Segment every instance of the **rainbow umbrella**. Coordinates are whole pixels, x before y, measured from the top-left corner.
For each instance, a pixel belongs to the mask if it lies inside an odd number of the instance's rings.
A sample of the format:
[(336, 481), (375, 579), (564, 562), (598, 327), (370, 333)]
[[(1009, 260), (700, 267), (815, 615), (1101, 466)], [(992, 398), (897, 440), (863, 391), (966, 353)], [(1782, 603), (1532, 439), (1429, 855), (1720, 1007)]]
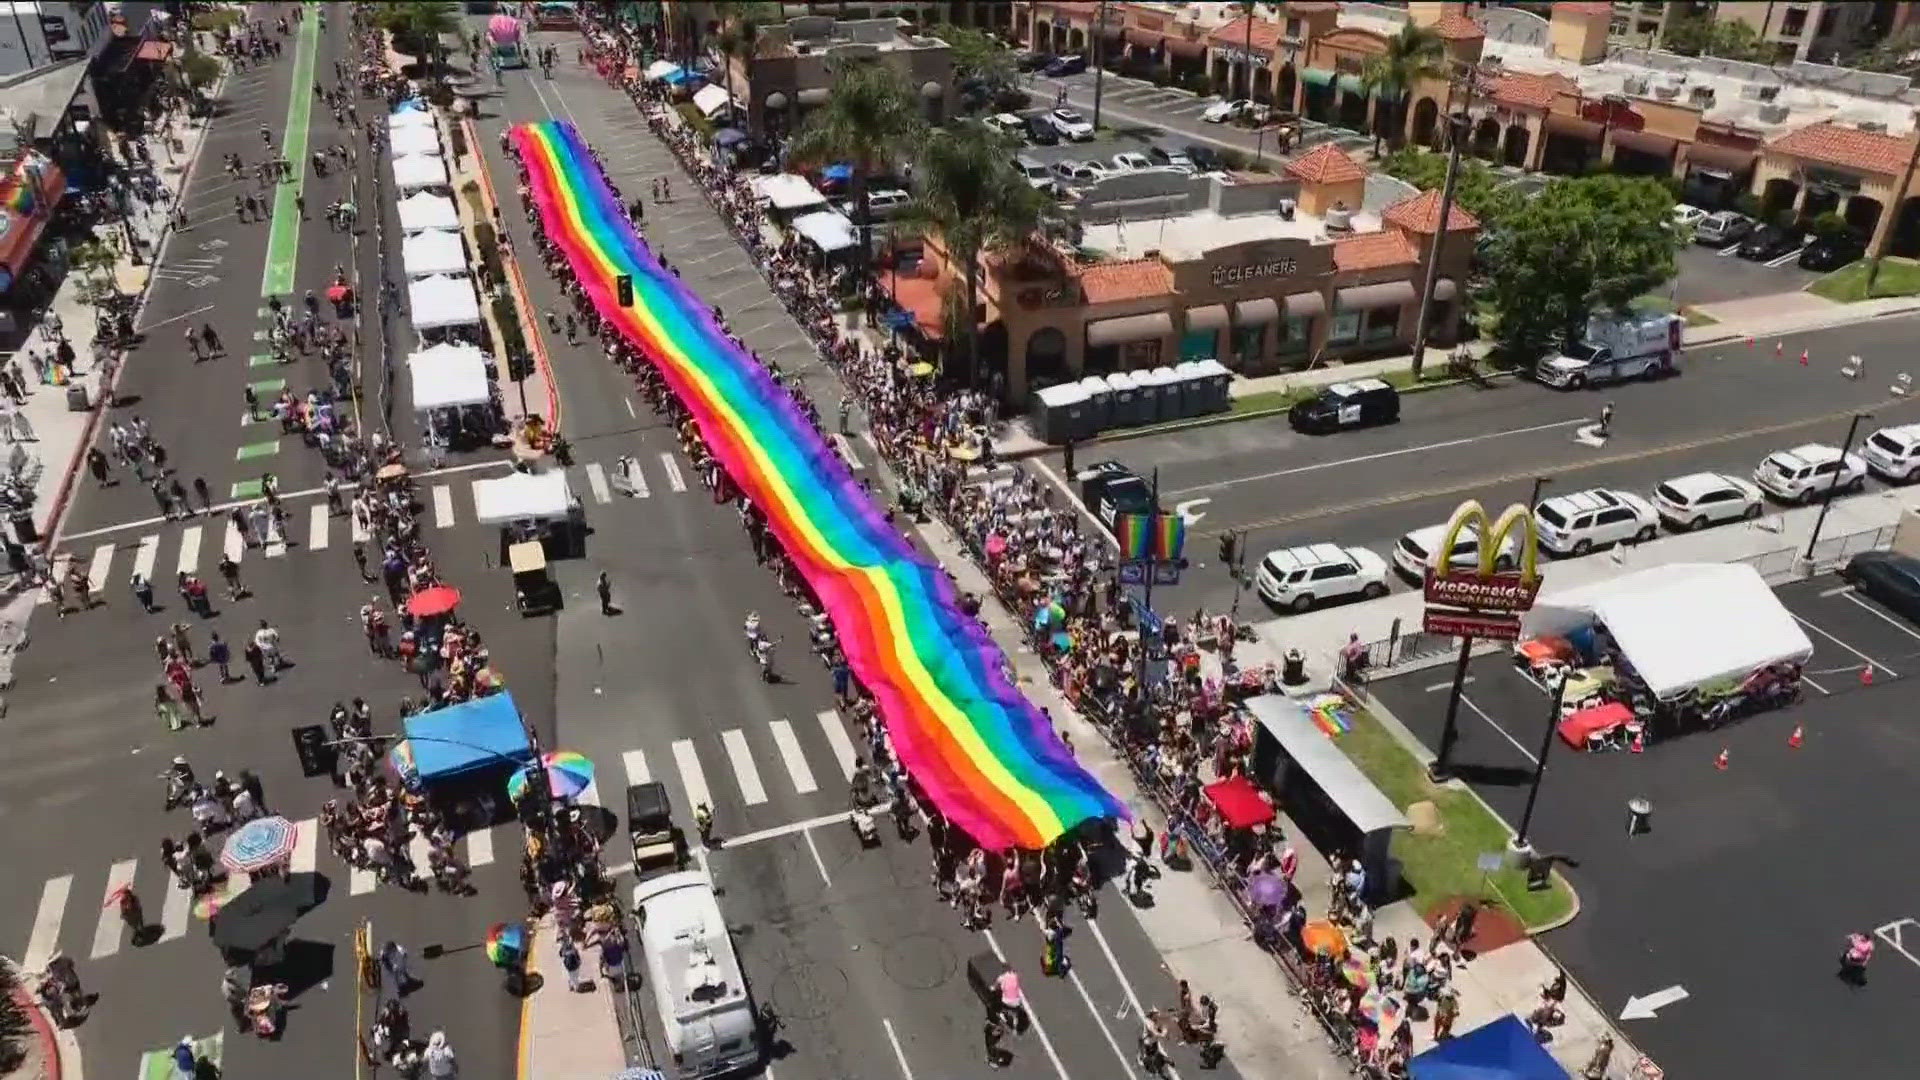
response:
[(1359, 1014), (1374, 1023), (1376, 1029), (1383, 1033), (1391, 1032), (1399, 1023), (1404, 1010), (1402, 1001), (1395, 995), (1382, 992), (1378, 987), (1373, 987), (1363, 995), (1358, 1005)]
[(528, 950), (529, 936), (526, 925), (521, 922), (497, 923), (489, 929), (484, 944), (486, 956), (496, 966), (507, 966), (517, 962), (525, 956)]
[(1374, 986), (1373, 975), (1365, 962), (1354, 956), (1348, 956), (1340, 965), (1339, 970), (1342, 977), (1350, 986), (1363, 990), (1371, 990)]
[[(594, 765), (588, 758), (575, 751), (553, 751), (544, 756), (542, 763), (546, 771), (549, 790), (555, 798), (576, 798), (594, 783)], [(524, 796), (532, 776), (531, 767), (524, 767), (508, 779), (507, 790), (510, 798), (517, 801)]]
[(1067, 612), (1063, 605), (1056, 599), (1050, 599), (1037, 609), (1034, 618), (1034, 624), (1038, 627), (1063, 624), (1067, 617)]

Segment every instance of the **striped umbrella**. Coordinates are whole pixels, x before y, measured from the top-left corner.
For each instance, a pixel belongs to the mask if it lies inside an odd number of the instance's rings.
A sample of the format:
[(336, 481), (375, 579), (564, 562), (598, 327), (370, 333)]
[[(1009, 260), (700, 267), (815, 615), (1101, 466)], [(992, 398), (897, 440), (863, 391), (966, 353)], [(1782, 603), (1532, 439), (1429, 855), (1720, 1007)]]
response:
[(221, 854), (221, 864), (234, 872), (251, 873), (290, 860), (298, 841), (297, 827), (285, 817), (272, 816), (254, 819), (240, 826), (230, 834)]

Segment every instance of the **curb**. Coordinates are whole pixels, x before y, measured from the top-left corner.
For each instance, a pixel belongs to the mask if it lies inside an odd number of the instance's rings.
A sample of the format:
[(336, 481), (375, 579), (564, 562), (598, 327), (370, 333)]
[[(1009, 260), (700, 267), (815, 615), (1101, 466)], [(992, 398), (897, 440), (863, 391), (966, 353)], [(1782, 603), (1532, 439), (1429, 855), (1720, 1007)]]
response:
[(1843, 305), (1835, 318), (1821, 318), (1805, 325), (1755, 331), (1742, 330), (1732, 323), (1717, 323), (1713, 326), (1704, 328), (1701, 337), (1691, 341), (1683, 340), (1682, 349), (1710, 347), (1750, 337), (1762, 339), (1825, 331), (1841, 327), (1869, 323), (1880, 319), (1899, 317), (1920, 313), (1920, 301), (1863, 314), (1855, 314), (1848, 311), (1852, 304)]
[[(559, 431), (561, 427), (561, 406), (551, 361), (538, 326), (538, 310), (529, 302), (526, 286), (516, 258), (503, 259), (510, 278), (509, 286), (513, 294), (517, 312), (522, 324), (523, 335), (546, 382), (549, 430)], [(476, 160), (481, 191), (490, 208), (496, 212), (500, 212), (500, 204), (484, 159), (476, 127), (470, 117), (463, 117), (462, 121), (470, 152)]]
[[(27, 1018), (46, 1063), (40, 1075), (40, 1080), (62, 1080), (65, 1066), (62, 1055), (60, 1042), (50, 1018), (41, 1007), (34, 995), (23, 986), (16, 986), (11, 995)], [(11, 958), (0, 958), (0, 962), (24, 983), (27, 974)]]

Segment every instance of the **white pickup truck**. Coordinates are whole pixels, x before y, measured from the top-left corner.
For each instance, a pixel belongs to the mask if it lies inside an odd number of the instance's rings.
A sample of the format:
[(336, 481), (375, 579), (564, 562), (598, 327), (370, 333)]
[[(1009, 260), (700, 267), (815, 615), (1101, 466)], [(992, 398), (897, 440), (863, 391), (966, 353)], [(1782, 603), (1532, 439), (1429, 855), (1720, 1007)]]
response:
[(1672, 314), (1598, 315), (1591, 317), (1582, 339), (1542, 358), (1533, 370), (1537, 381), (1559, 389), (1574, 389), (1637, 378), (1658, 378), (1676, 372), (1684, 320)]

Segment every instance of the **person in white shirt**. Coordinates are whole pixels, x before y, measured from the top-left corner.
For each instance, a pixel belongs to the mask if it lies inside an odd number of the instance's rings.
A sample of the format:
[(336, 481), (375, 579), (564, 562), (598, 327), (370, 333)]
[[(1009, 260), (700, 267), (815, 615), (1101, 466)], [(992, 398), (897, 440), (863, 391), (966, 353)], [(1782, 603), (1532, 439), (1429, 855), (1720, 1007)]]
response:
[(430, 1038), (425, 1056), (425, 1062), (428, 1075), (437, 1078), (455, 1078), (458, 1074), (457, 1062), (454, 1053), (443, 1031), (435, 1031)]

